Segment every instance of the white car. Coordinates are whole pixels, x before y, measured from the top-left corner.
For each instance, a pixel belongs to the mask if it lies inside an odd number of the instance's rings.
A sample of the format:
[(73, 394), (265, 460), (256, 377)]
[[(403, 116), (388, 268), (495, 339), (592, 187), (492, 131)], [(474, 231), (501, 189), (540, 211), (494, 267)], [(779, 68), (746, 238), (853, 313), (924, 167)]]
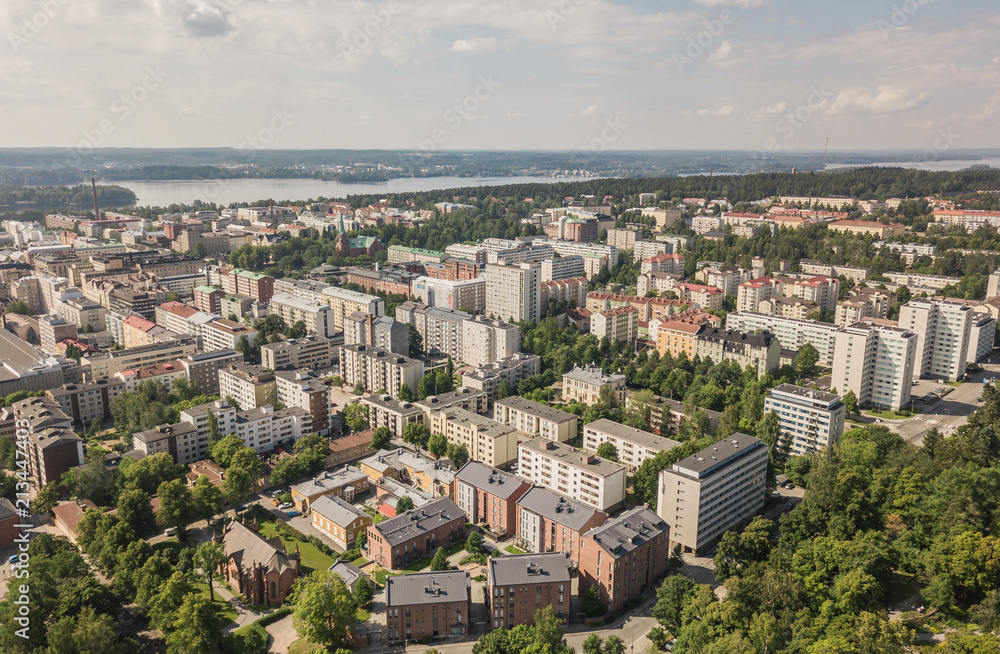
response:
[(280, 504), (278, 508), (281, 510), (286, 510), (291, 509), (294, 505), (294, 504), (290, 502), (285, 502), (287, 503)]

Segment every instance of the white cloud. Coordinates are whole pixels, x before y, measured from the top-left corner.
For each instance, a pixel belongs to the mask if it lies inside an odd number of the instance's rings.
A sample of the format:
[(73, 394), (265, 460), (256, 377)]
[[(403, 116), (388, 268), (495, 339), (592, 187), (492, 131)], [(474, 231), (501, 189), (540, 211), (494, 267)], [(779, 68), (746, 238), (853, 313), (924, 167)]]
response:
[(721, 117), (730, 116), (736, 113), (735, 107), (731, 105), (723, 105), (716, 109), (703, 108), (695, 110), (686, 110), (681, 112), (681, 115), (691, 115), (704, 116)]
[(923, 91), (918, 92), (907, 88), (888, 86), (880, 86), (874, 91), (859, 89), (846, 90), (841, 92), (830, 108), (830, 113), (837, 114), (891, 114), (918, 109), (926, 105), (931, 99), (931, 95)]
[(596, 114), (599, 109), (599, 105), (595, 104), (582, 109), (579, 113), (580, 116), (588, 116)]
[(501, 47), (501, 41), (495, 37), (489, 37), (487, 38), (477, 38), (455, 41), (451, 47), (452, 52), (468, 54), (481, 54), (495, 51)]
[(972, 117), (972, 122), (979, 122), (987, 120), (993, 117), (996, 113), (998, 108), (1000, 108), (1000, 91), (997, 91), (986, 104), (980, 113)]
[(725, 60), (731, 53), (733, 48), (729, 41), (724, 41), (709, 57), (709, 61), (716, 62)]
[(759, 7), (765, 5), (767, 0), (694, 0), (694, 3), (710, 7), (739, 7), (743, 9), (750, 9)]
[(762, 108), (761, 113), (768, 115), (775, 115), (784, 113), (786, 110), (788, 105), (785, 101), (781, 101), (776, 104), (770, 107), (766, 107)]

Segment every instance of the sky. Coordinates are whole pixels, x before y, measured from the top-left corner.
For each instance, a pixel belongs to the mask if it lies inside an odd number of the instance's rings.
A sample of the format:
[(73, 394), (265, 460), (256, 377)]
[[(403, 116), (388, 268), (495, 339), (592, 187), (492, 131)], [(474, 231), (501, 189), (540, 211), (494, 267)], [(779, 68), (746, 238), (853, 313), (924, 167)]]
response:
[(5, 0), (0, 5), (0, 147), (62, 146), (406, 149), (412, 150), (517, 149), (589, 150), (668, 149), (822, 150), (828, 137), (831, 149), (914, 149), (919, 151), (1000, 147), (1000, 17), (992, 0), (522, 0)]

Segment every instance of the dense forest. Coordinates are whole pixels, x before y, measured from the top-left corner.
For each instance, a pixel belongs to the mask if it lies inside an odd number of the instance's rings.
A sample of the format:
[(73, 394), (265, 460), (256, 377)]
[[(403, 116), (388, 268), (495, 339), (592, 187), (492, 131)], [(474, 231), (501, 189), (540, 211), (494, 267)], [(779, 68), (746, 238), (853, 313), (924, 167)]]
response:
[[(12, 207), (19, 204), (26, 204), (32, 208), (45, 209), (93, 207), (93, 191), (90, 185), (81, 184), (76, 186), (0, 186), (0, 207)], [(118, 186), (99, 185), (97, 191), (99, 204), (102, 208), (132, 205), (137, 201), (137, 196), (131, 190)]]

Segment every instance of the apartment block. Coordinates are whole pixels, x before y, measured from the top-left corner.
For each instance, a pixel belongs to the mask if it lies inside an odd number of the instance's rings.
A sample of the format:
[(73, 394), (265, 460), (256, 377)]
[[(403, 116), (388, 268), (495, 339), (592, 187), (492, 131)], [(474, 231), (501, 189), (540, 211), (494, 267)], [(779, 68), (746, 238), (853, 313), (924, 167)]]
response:
[(228, 270), (224, 269), (219, 270), (220, 284), (227, 294), (239, 294), (248, 296), (260, 303), (265, 304), (269, 303), (275, 291), (274, 286), (274, 278), (270, 276), (239, 269)]
[[(465, 538), (465, 513), (449, 498), (439, 498), (419, 508), (412, 509), (394, 517), (368, 527), (366, 543), (364, 549), (364, 557), (390, 570), (398, 570), (433, 553), (439, 547), (443, 547)], [(393, 580), (419, 577), (419, 574), (408, 574), (400, 577), (392, 577)], [(387, 589), (387, 607), (392, 599)]]
[(286, 407), (298, 407), (308, 412), (311, 416), (312, 429), (324, 436), (332, 428), (330, 411), (331, 407), (330, 396), (330, 389), (324, 384), (308, 369), (300, 369), (291, 371), (279, 371), (274, 373), (277, 401)]
[(470, 633), (471, 615), (471, 584), (469, 571), (454, 571), (417, 573), (388, 578), (386, 584), (386, 639), (391, 642), (426, 639), (449, 636), (462, 636)]
[(455, 474), (456, 494), (456, 504), (465, 512), (467, 520), (471, 523), (485, 525), (488, 530), (499, 538), (515, 534), (517, 525), (517, 503), (532, 486), (526, 481), (477, 461), (469, 461)]
[(640, 238), (640, 232), (630, 229), (609, 229), (607, 232), (607, 245), (615, 247), (620, 250), (632, 250), (637, 239)]
[(193, 288), (193, 300), (196, 308), (200, 311), (211, 313), (221, 314), (221, 300), (225, 295), (225, 291), (217, 287), (204, 285)]
[(900, 308), (898, 326), (917, 334), (917, 358), (914, 369), (916, 376), (956, 381), (964, 377), (967, 362), (973, 310), (971, 306), (957, 300), (934, 300), (921, 298), (912, 300)]
[(562, 257), (544, 260), (540, 262), (541, 268), (541, 282), (546, 282), (555, 281), (577, 277), (585, 276), (586, 265), (582, 256), (572, 256), (570, 257)]
[(686, 260), (684, 254), (660, 254), (643, 260), (640, 265), (640, 272), (644, 274), (652, 272), (659, 272), (675, 274), (684, 274)]
[(396, 320), (404, 324), (413, 326), (421, 336), (425, 353), (429, 356), (449, 356), (455, 361), (461, 361), (464, 356), (463, 343), (464, 323), (473, 317), (465, 312), (431, 307), (413, 302), (405, 302), (396, 308)]
[(620, 508), (625, 499), (626, 468), (624, 464), (612, 462), (562, 443), (541, 438), (535, 439), (518, 444), (518, 474), (532, 483), (542, 486), (605, 512), (612, 512)]
[(214, 350), (235, 349), (244, 336), (251, 346), (256, 342), (258, 331), (240, 323), (226, 319), (218, 319), (202, 326), (201, 332), (203, 345), (205, 350)]
[(411, 389), (416, 389), (423, 374), (423, 366), (422, 362), (389, 353), (385, 350), (365, 345), (354, 344), (344, 346), (341, 350), (341, 371), (347, 385), (352, 387), (359, 385), (364, 389), (371, 392), (382, 390), (394, 398), (398, 398), (400, 389), (404, 383)]
[(571, 573), (572, 563), (567, 552), (556, 552), (547, 554), (528, 554), (490, 558), (487, 569), (486, 607), (491, 616), (492, 629), (509, 629), (519, 625), (534, 625), (536, 611), (549, 606), (558, 620), (566, 624), (569, 620), (572, 594)]
[(522, 380), (541, 373), (541, 359), (538, 355), (523, 353), (519, 353), (498, 360), (469, 372), (462, 376), (463, 388), (470, 388), (485, 392), (490, 401), (496, 401), (501, 383), (506, 381), (509, 388), (513, 391)]
[(590, 322), (590, 334), (599, 339), (608, 338), (611, 342), (632, 343), (638, 338), (640, 311), (630, 305), (606, 311), (592, 314)]
[(626, 465), (628, 474), (633, 474), (644, 461), (652, 458), (662, 451), (668, 451), (681, 444), (676, 441), (606, 419), (601, 419), (584, 425), (583, 440), (583, 449), (595, 453), (602, 443), (609, 442), (617, 449), (619, 462)]
[(275, 371), (282, 370), (306, 368), (314, 370), (323, 370), (329, 368), (335, 360), (335, 347), (330, 339), (313, 336), (308, 336), (298, 339), (289, 339), (274, 343), (261, 346), (261, 367)]
[(81, 360), (81, 364), (90, 367), (90, 379), (98, 379), (112, 377), (118, 372), (138, 367), (177, 360), (187, 356), (195, 354), (199, 350), (197, 341), (194, 337), (186, 336), (178, 340), (162, 343), (156, 343), (144, 346), (128, 348), (124, 350), (84, 356)]
[(652, 588), (667, 573), (671, 530), (667, 523), (649, 508), (638, 507), (602, 524), (584, 535), (581, 544), (579, 589), (581, 596), (592, 587), (598, 588), (602, 602), (610, 612), (621, 610), (627, 602), (641, 597), (644, 592)]
[(376, 316), (368, 313), (356, 312), (345, 318), (344, 335), (344, 345), (358, 344), (367, 345), (385, 350), (391, 353), (405, 356), (409, 355), (409, 329), (407, 325), (391, 317), (385, 316)]
[(449, 408), (460, 408), (470, 412), (486, 416), (488, 404), (487, 394), (483, 391), (467, 387), (462, 387), (454, 391), (430, 396), (414, 402), (415, 406), (421, 409), (425, 416), (425, 422), (432, 433), (443, 433), (443, 431), (436, 428), (439, 426), (433, 418), (437, 413)]
[(520, 341), (521, 331), (519, 326), (500, 320), (494, 320), (478, 316), (461, 322), (462, 336), (462, 353), (460, 360), (468, 365), (477, 366), (482, 366), (507, 357), (520, 352)]
[(413, 403), (395, 399), (388, 395), (371, 395), (361, 398), (360, 403), (368, 409), (368, 423), (373, 430), (384, 426), (389, 428), (394, 437), (400, 437), (408, 424), (423, 424), (425, 420), (425, 413), (421, 408)]
[(738, 288), (741, 283), (751, 280), (752, 271), (736, 267), (719, 267), (709, 266), (703, 268), (696, 272), (695, 278), (706, 285), (721, 289), (726, 296), (736, 296), (738, 292)]
[(188, 355), (177, 360), (177, 364), (185, 371), (187, 381), (196, 386), (201, 393), (211, 395), (219, 393), (219, 370), (227, 367), (232, 364), (242, 363), (244, 359), (243, 354), (229, 349), (208, 351)]
[(872, 236), (877, 239), (882, 240), (894, 236), (902, 235), (905, 231), (905, 226), (901, 224), (885, 224), (878, 222), (868, 221), (840, 220), (829, 224), (828, 229), (834, 232), (845, 233), (854, 236)]
[(996, 336), (997, 321), (993, 316), (987, 313), (974, 313), (970, 320), (970, 332), (967, 362), (972, 363), (984, 360), (991, 354)]
[(317, 303), (285, 294), (275, 294), (271, 297), (269, 305), (271, 313), (278, 315), (290, 326), (300, 321), (304, 323), (309, 334), (314, 334), (322, 338), (332, 338), (337, 332), (333, 324), (333, 313), (330, 305)]
[(839, 330), (836, 335), (836, 342), (831, 381), (831, 388), (842, 394), (853, 391), (861, 407), (875, 407), (893, 410), (899, 410), (910, 403), (912, 380), (918, 376), (919, 340), (917, 334), (900, 327), (878, 324), (870, 319)]
[(713, 362), (734, 361), (743, 369), (750, 367), (761, 377), (779, 370), (781, 344), (770, 332), (747, 333), (711, 327), (705, 327), (696, 334), (694, 340), (694, 353), (702, 359), (710, 358)]
[(57, 314), (67, 321), (74, 324), (81, 330), (85, 330), (88, 325), (95, 331), (103, 331), (106, 327), (107, 309), (101, 305), (84, 298), (64, 300), (56, 308)]
[(583, 534), (604, 523), (608, 517), (607, 513), (539, 486), (533, 486), (517, 502), (517, 529), (515, 542), (517, 546), (530, 552), (566, 552), (574, 563), (580, 563), (580, 550)]
[(204, 458), (207, 450), (207, 436), (204, 443), (200, 441), (198, 430), (194, 425), (186, 422), (182, 422), (172, 425), (161, 425), (152, 429), (139, 432), (133, 435), (134, 448), (148, 456), (161, 453), (167, 453), (179, 464), (191, 464)]
[(781, 427), (781, 444), (790, 454), (799, 455), (818, 452), (837, 443), (843, 433), (846, 413), (846, 409), (839, 395), (788, 384), (781, 384), (769, 392), (765, 399), (764, 409), (766, 413), (774, 412), (778, 416)]
[(187, 380), (187, 371), (176, 362), (169, 362), (120, 372), (115, 375), (114, 379), (124, 383), (124, 392), (136, 392), (140, 386), (149, 382), (155, 382), (160, 384), (169, 392), (173, 392), (175, 382), (182, 379)]
[(491, 467), (506, 468), (518, 459), (518, 433), (516, 429), (505, 424), (460, 408), (454, 407), (437, 412), (431, 418), (431, 422), (437, 426), (436, 433), (442, 433), (451, 444), (465, 445), (469, 453), (470, 460), (478, 461)]
[(274, 404), (278, 401), (276, 379), (274, 374), (261, 367), (244, 363), (234, 363), (219, 370), (219, 393), (224, 398), (232, 397), (243, 410)]
[(29, 482), (39, 489), (50, 482), (58, 482), (66, 472), (84, 463), (83, 441), (76, 433), (67, 428), (52, 427), (38, 430), (31, 430), (26, 440), (17, 441), (19, 460), (27, 459), (27, 470)]
[(740, 311), (727, 314), (726, 329), (749, 333), (764, 331), (771, 333), (779, 342), (782, 349), (797, 350), (807, 343), (813, 345), (819, 354), (819, 364), (825, 366), (833, 365), (836, 343), (836, 336), (840, 328), (836, 325), (812, 320), (801, 320), (765, 314), (754, 311)]
[(605, 373), (601, 368), (594, 366), (583, 367), (575, 366), (573, 370), (563, 375), (562, 384), (562, 398), (564, 402), (578, 401), (587, 404), (595, 404), (599, 402), (601, 391), (606, 388), (619, 405), (624, 403), (626, 377), (620, 374), (612, 373)]
[(332, 286), (326, 286), (321, 292), (324, 299), (320, 301), (329, 304), (333, 311), (333, 328), (341, 332), (344, 328), (344, 322), (345, 318), (355, 312), (359, 311), (381, 317), (385, 312), (384, 300), (379, 297)]
[(487, 252), (483, 247), (460, 244), (452, 244), (445, 248), (445, 254), (456, 259), (463, 259), (474, 262), (481, 263), (486, 263), (487, 257)]
[(111, 419), (110, 405), (117, 396), (126, 391), (125, 384), (118, 380), (102, 379), (90, 383), (66, 384), (59, 388), (46, 390), (46, 396), (56, 401), (67, 415), (71, 417), (74, 426), (86, 428), (96, 420), (103, 420), (110, 423)]
[(439, 279), (423, 276), (414, 280), (412, 294), (419, 298), (422, 303), (435, 307), (472, 312), (483, 312), (486, 308), (487, 281), (483, 278), (464, 279), (458, 280)]
[(520, 432), (533, 438), (538, 437), (563, 442), (576, 438), (578, 418), (576, 415), (516, 396), (510, 396), (496, 402), (494, 406), (494, 419), (512, 427)]
[(586, 304), (588, 281), (586, 276), (580, 276), (550, 281), (543, 281), (540, 286), (541, 298), (541, 315), (546, 315), (550, 302), (572, 303), (575, 308), (583, 308)]
[(483, 276), (486, 281), (486, 304), (485, 315), (513, 322), (538, 322), (541, 317), (541, 269), (538, 263), (522, 263), (517, 265), (487, 264)]
[(695, 303), (704, 309), (721, 310), (723, 306), (725, 295), (722, 290), (712, 286), (685, 283), (676, 285), (674, 289), (678, 297), (681, 301)]
[(767, 445), (756, 438), (737, 432), (730, 437), (678, 462), (660, 473), (657, 512), (670, 527), (671, 541), (680, 544), (689, 552), (701, 552), (721, 537), (724, 532), (750, 520), (763, 505), (765, 500), (767, 464), (769, 451)]

